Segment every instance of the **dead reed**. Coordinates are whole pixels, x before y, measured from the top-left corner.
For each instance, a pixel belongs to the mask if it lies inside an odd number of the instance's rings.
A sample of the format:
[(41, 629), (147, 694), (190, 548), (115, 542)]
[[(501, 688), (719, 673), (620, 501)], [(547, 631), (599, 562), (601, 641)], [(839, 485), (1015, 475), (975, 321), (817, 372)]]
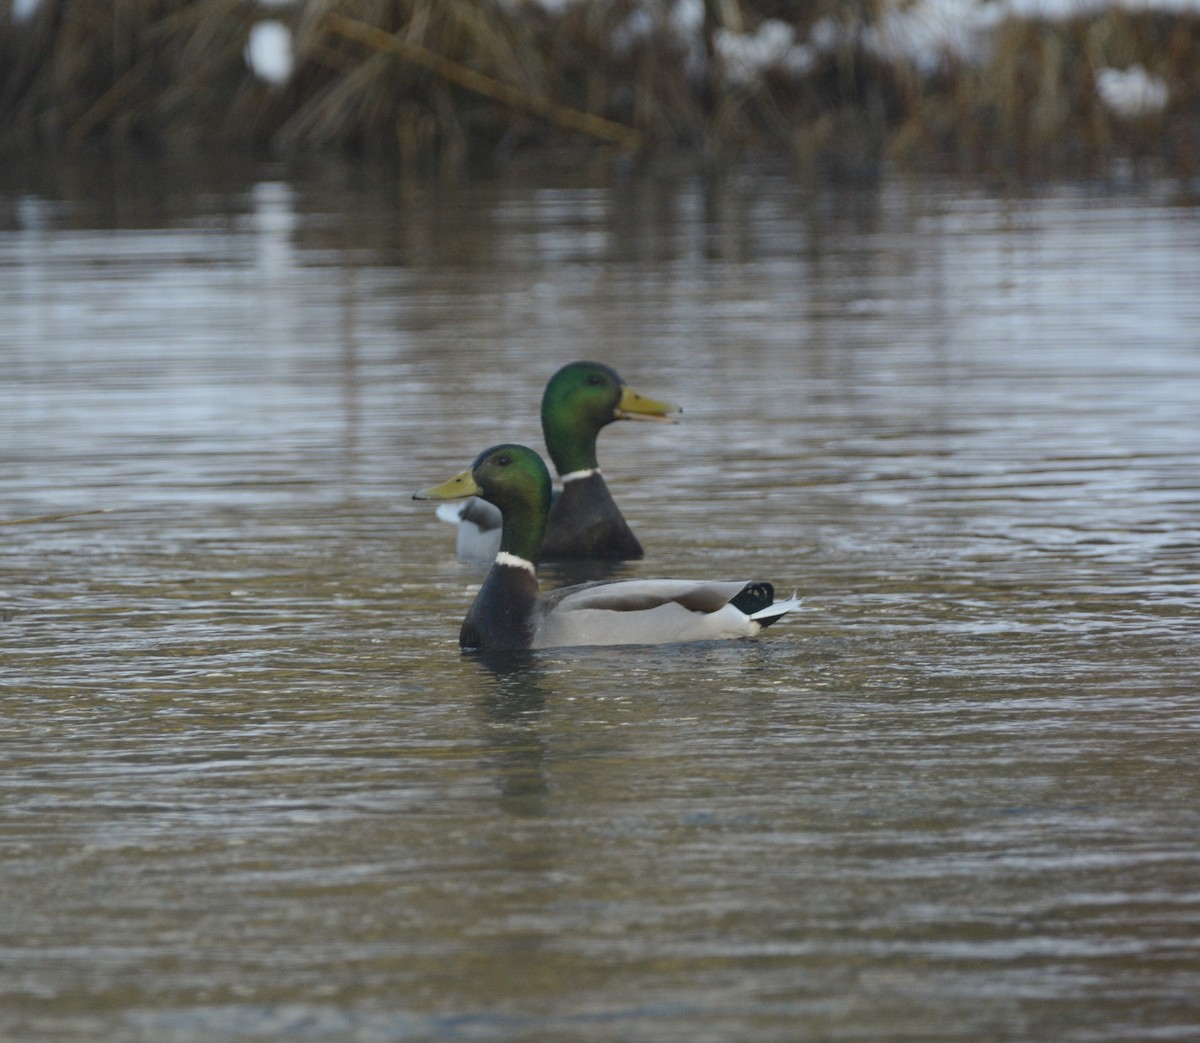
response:
[[(833, 172), (871, 172), (884, 162), (1039, 172), (1098, 170), (1120, 158), (1153, 161), (1178, 172), (1193, 173), (1200, 155), (1200, 17), (1190, 13), (1110, 10), (1062, 21), (1013, 20), (998, 27), (982, 59), (947, 54), (934, 71), (869, 45), (870, 30), (886, 6), (885, 0), (707, 0), (691, 6), (660, 0), (586, 0), (551, 8), (529, 0), (313, 0), (286, 7), (263, 8), (247, 0), (44, 0), (25, 22), (11, 19), (12, 0), (0, 0), (0, 145), (102, 140), (196, 147), (236, 145), (280, 154), (324, 150), (383, 154), (406, 164), (456, 167), (562, 141), (630, 152), (693, 150), (710, 155), (783, 154)], [(291, 33), (295, 67), (286, 83), (277, 87), (256, 78), (244, 56), (253, 24), (267, 18), (285, 23)], [(1164, 86), (1168, 99), (1157, 109), (1118, 112), (1096, 90), (1100, 71), (1138, 66)], [(735, 66), (732, 48), (795, 42), (755, 66)]]
[[(933, 155), (971, 169), (1010, 170), (1031, 174), (1104, 171), (1117, 159), (1154, 163), (1177, 174), (1192, 175), (1198, 170), (1200, 142), (1200, 16), (1114, 9), (1090, 17), (1065, 20), (1012, 20), (998, 27), (986, 60), (979, 65), (953, 64), (936, 85), (917, 84), (904, 99), (903, 116), (892, 139), (892, 152), (903, 162), (923, 162)], [(1097, 86), (1106, 70), (1124, 70), (1141, 67), (1165, 92), (1161, 109), (1151, 103), (1138, 110), (1136, 95), (1127, 111), (1112, 107)]]

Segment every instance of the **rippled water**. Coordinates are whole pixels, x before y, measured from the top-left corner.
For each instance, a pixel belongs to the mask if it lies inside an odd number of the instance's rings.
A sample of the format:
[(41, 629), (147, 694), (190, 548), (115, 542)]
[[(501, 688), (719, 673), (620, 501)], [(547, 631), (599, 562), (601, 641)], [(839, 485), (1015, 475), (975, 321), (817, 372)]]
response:
[[(715, 1040), (1180, 1040), (1200, 1037), (1200, 594), (1200, 219), (1167, 185), (1121, 194), (1071, 186), (1013, 198), (950, 182), (890, 180), (869, 189), (816, 190), (758, 171), (717, 181), (553, 176), (450, 187), (397, 184), (332, 167), (295, 175), (258, 171), (0, 175), (0, 520), (102, 509), (104, 513), (0, 527), (0, 874), (0, 1035), (13, 1040), (414, 1039)], [(751, 642), (541, 654), (514, 668), (459, 655), (456, 629), (480, 574), (453, 561), (453, 531), (408, 498), (499, 440), (540, 441), (535, 409), (547, 375), (580, 356), (612, 362), (636, 387), (684, 406), (681, 426), (616, 424), (600, 440), (609, 483), (649, 553), (626, 574), (762, 578), (806, 594), (806, 609)]]

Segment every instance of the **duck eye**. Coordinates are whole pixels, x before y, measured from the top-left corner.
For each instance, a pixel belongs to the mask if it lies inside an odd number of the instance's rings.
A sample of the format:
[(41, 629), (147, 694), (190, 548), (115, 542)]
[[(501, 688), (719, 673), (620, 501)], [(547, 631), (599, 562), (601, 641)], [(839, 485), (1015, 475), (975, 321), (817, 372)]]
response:
[(501, 455), (495, 458), (495, 461), (498, 466), (505, 467), (510, 465), (512, 459), (507, 455)]
[(592, 386), (599, 386), (602, 382), (601, 377), (597, 374), (590, 374), (587, 379), (587, 383)]

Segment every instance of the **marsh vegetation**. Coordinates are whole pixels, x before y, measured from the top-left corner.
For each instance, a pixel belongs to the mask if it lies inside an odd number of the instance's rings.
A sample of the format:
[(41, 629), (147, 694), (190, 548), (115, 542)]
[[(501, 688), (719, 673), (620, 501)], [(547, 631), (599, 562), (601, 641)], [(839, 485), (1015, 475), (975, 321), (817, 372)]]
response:
[(549, 147), (651, 154), (686, 152), (714, 158), (760, 153), (819, 170), (868, 174), (888, 162), (915, 168), (1010, 170), (1031, 173), (1102, 171), (1118, 161), (1134, 160), (1185, 176), (1195, 171), (1200, 153), (1200, 7), (975, 3), (970, 0), (855, 0), (558, 0), (352, 0), (257, 4), (234, 0), (146, 0), (116, 4), (93, 0), (0, 1), (0, 138), (5, 144), (136, 143), (165, 148), (238, 146), (277, 155), (327, 151), (376, 154), (412, 167), (463, 168)]

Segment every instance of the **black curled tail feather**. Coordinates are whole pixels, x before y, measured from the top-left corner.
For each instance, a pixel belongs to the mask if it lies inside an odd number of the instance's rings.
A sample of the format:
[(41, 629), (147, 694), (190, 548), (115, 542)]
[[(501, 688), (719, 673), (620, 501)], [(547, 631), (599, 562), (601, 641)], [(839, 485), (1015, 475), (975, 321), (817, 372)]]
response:
[[(768, 582), (749, 582), (729, 603), (748, 616), (768, 607), (774, 602), (774, 586)], [(763, 620), (762, 625), (767, 625), (767, 621)]]

